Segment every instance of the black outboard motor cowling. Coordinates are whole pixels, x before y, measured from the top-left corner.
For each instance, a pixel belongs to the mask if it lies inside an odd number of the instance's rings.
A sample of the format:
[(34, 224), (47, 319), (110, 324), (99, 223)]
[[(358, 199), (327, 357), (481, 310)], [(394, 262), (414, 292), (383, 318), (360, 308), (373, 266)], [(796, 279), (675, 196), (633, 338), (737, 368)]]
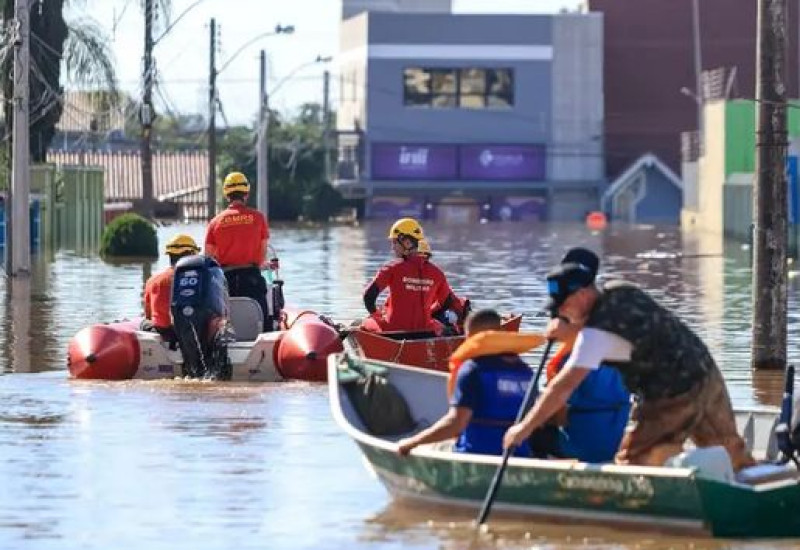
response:
[(200, 255), (195, 255), (180, 259), (175, 267), (171, 305), (173, 320), (173, 326), (179, 342), (184, 361), (184, 374), (189, 377), (228, 380), (231, 376), (231, 367), (227, 351), (227, 346), (229, 339), (228, 316), (229, 312), (227, 284), (224, 274), (218, 263), (212, 258)]
[(272, 331), (280, 330), (281, 314), (285, 305), (285, 301), (283, 291), (284, 281), (280, 279), (276, 279), (271, 281), (267, 286), (267, 295), (266, 299), (269, 310), (263, 314), (269, 319)]

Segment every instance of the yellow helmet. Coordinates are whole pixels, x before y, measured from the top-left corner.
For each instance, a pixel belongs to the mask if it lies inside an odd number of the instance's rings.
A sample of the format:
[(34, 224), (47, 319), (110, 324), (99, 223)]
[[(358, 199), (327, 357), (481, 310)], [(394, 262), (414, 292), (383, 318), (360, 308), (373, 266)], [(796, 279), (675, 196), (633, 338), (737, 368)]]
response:
[(174, 255), (193, 254), (197, 254), (200, 250), (193, 238), (185, 234), (178, 234), (171, 239), (166, 245), (166, 254)]
[(430, 245), (427, 240), (423, 238), (418, 243), (417, 249), (418, 253), (430, 257), (432, 256), (432, 251)]
[(424, 238), (423, 230), (420, 224), (413, 218), (403, 218), (396, 221), (391, 227), (388, 236), (389, 239), (396, 239), (403, 235), (411, 237), (418, 241)]
[(233, 192), (238, 192), (249, 193), (250, 188), (249, 183), (245, 175), (240, 172), (231, 172), (225, 178), (223, 186), (223, 193), (226, 198)]

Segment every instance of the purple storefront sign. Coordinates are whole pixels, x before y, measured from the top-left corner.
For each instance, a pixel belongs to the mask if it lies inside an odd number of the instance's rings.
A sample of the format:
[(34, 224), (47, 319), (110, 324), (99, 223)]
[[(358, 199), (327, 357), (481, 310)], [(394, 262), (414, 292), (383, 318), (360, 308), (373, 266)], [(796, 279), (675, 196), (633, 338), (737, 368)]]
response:
[(371, 173), (373, 180), (399, 179), (412, 180), (432, 180), (455, 179), (457, 175), (457, 147), (448, 145), (412, 145), (372, 144)]
[(462, 145), (460, 149), (459, 161), (460, 165), (460, 177), (464, 180), (544, 180), (546, 176), (546, 170), (545, 147), (540, 145)]

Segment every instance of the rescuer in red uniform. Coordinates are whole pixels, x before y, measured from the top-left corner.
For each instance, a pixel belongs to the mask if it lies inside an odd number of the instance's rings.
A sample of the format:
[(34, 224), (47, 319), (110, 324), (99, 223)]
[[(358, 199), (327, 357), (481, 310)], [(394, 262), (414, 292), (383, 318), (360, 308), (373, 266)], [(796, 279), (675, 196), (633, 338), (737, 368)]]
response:
[(150, 277), (145, 285), (144, 300), (145, 318), (141, 325), (142, 330), (153, 331), (157, 332), (168, 341), (176, 341), (170, 310), (174, 271), (174, 267), (181, 258), (199, 253), (199, 248), (193, 238), (184, 234), (178, 234), (167, 243), (165, 251), (170, 260), (170, 266), (164, 270)]
[(270, 317), (266, 297), (267, 291), (266, 282), (261, 273), (261, 268), (265, 263), (269, 232), (267, 221), (263, 213), (245, 206), (251, 188), (245, 175), (239, 172), (231, 172), (224, 180), (223, 193), (229, 203), (229, 207), (212, 219), (207, 229), (205, 240), (205, 253), (218, 261), (225, 274), (231, 297), (242, 296), (254, 299), (260, 305), (264, 318), (264, 332), (271, 331), (273, 327), (273, 321)]
[[(443, 272), (426, 258), (418, 253), (419, 241), (424, 238), (423, 230), (419, 223), (411, 218), (403, 218), (394, 223), (388, 234), (396, 259), (387, 263), (381, 268), (365, 291), (363, 297), (365, 306), (370, 315), (361, 325), (363, 329), (376, 332), (433, 332), (440, 335), (443, 326), (431, 317), (433, 303), (439, 303), (442, 310), (450, 308), (450, 288)], [(389, 288), (389, 298), (382, 312), (377, 308), (376, 301), (381, 292)]]

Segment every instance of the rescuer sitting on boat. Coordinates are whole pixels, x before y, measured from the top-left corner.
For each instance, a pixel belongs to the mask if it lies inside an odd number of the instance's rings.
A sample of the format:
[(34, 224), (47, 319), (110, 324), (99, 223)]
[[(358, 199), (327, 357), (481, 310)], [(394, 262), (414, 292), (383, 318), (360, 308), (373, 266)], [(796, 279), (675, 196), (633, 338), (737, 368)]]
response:
[(175, 266), (180, 259), (186, 256), (198, 254), (200, 250), (193, 238), (185, 234), (178, 234), (168, 241), (165, 248), (165, 253), (169, 256), (170, 266), (149, 278), (145, 285), (144, 294), (144, 304), (145, 316), (141, 325), (141, 330), (158, 332), (166, 341), (174, 343), (177, 339), (173, 327), (170, 308)]
[[(419, 445), (458, 437), (453, 450), (459, 452), (496, 455), (502, 454), (502, 439), (505, 429), (512, 425), (523, 400), (532, 376), (530, 368), (517, 354), (542, 344), (545, 338), (534, 334), (509, 333), (502, 330), (502, 317), (493, 310), (481, 310), (471, 314), (466, 323), (467, 339), (456, 351), (451, 358), (451, 374), (448, 387), (450, 409), (438, 422), (421, 432), (398, 443), (398, 452), (403, 456)], [(515, 456), (530, 456), (530, 449), (526, 441), (515, 449)]]
[(583, 264), (567, 263), (550, 272), (547, 277), (550, 300), (547, 307), (557, 315), (549, 324), (546, 337), (566, 341), (572, 332), (568, 325), (576, 324), (580, 326), (573, 351), (564, 367), (549, 384), (522, 422), (509, 428), (504, 438), (504, 448), (520, 445), (566, 403), (573, 392), (602, 362), (619, 370), (627, 387), (637, 398), (632, 408), (629, 423), (615, 458), (616, 463), (661, 466), (670, 457), (681, 452), (686, 438), (691, 438), (698, 447), (721, 445), (728, 451), (734, 471), (752, 465), (754, 461), (737, 431), (731, 403), (722, 375), (705, 344), (685, 324), (636, 286), (620, 281), (603, 284), (601, 289), (595, 286), (593, 273)]
[[(448, 284), (449, 309), (442, 309), (439, 303), (433, 303), (431, 313), (432, 317), (443, 325), (445, 333), (448, 333), (456, 335), (461, 333), (467, 317), (471, 311), (471, 300), (464, 298), (458, 298)], [(431, 247), (427, 239), (424, 238), (419, 241), (418, 248), (418, 254), (430, 261), (433, 255)]]
[[(625, 387), (619, 371), (607, 365), (601, 365), (597, 370), (591, 371), (571, 395), (566, 406), (552, 417), (545, 426), (533, 432), (530, 442), (533, 455), (537, 457), (571, 458), (585, 462), (600, 463), (612, 461), (619, 446), (630, 411), (630, 395)], [(561, 370), (569, 358), (581, 325), (571, 324), (564, 327), (565, 332), (569, 333), (547, 365), (546, 378), (548, 385)], [(576, 263), (588, 268), (594, 282), (599, 266), (599, 258), (590, 250), (578, 247), (570, 249), (562, 259), (561, 264)]]
[(272, 331), (274, 325), (267, 302), (267, 284), (261, 273), (261, 268), (266, 265), (266, 254), (269, 235), (268, 223), (263, 213), (245, 206), (251, 188), (245, 175), (239, 172), (231, 172), (224, 180), (223, 193), (229, 204), (228, 208), (212, 219), (207, 229), (205, 240), (205, 253), (217, 260), (224, 272), (228, 285), (229, 295), (233, 297), (240, 296), (251, 298), (260, 305), (264, 318), (264, 332)]
[[(396, 259), (385, 264), (378, 272), (363, 294), (364, 305), (371, 316), (362, 322), (361, 329), (376, 332), (411, 332), (440, 334), (443, 326), (431, 317), (432, 305), (438, 302), (444, 310), (450, 306), (449, 287), (445, 276), (441, 270), (418, 253), (418, 243), (424, 236), (422, 228), (418, 222), (411, 218), (403, 218), (393, 224), (388, 235)], [(383, 309), (378, 308), (376, 302), (379, 295), (385, 288), (389, 288), (389, 296)]]

